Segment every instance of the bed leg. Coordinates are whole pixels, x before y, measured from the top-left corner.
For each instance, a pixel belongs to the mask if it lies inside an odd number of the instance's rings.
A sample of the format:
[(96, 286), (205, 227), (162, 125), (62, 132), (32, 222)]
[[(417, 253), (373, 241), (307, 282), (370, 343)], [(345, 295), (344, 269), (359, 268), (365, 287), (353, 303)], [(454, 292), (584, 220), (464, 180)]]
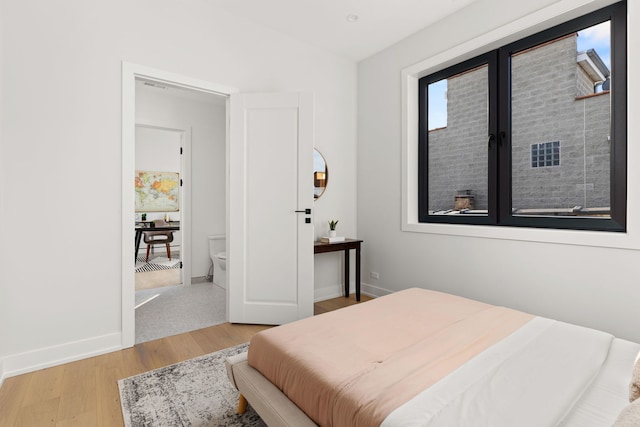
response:
[(238, 414), (244, 414), (246, 411), (248, 403), (245, 397), (241, 394), (239, 396), (238, 408), (237, 410)]

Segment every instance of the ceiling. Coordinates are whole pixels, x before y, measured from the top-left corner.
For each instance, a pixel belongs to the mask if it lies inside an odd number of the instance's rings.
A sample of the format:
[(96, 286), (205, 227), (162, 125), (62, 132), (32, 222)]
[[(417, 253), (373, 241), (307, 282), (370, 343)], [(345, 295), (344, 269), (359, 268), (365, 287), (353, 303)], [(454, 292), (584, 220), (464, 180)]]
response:
[[(359, 61), (392, 45), (408, 36), (477, 0), (207, 0), (211, 3), (234, 15), (239, 15), (249, 20), (304, 41), (330, 50), (342, 56)], [(346, 18), (352, 14), (358, 18), (352, 23)]]

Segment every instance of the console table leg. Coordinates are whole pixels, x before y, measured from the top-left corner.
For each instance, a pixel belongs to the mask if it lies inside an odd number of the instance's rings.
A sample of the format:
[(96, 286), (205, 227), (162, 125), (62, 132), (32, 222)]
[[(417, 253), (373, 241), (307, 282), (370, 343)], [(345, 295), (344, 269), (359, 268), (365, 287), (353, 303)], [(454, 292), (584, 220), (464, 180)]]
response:
[(356, 301), (360, 301), (361, 291), (361, 248), (359, 243), (355, 248), (356, 254), (356, 266), (355, 264), (356, 272), (355, 270)]
[(344, 262), (345, 264), (344, 269), (345, 275), (344, 279), (345, 293), (345, 297), (348, 298), (349, 296), (349, 289), (350, 267), (350, 262), (349, 249), (345, 249), (344, 254)]

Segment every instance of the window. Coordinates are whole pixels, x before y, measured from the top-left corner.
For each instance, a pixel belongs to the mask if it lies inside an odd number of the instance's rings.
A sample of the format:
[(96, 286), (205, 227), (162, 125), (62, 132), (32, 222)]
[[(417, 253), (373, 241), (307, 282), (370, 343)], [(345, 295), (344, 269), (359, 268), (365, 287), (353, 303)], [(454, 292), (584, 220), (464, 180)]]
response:
[(421, 78), (419, 82), (419, 116), (418, 205), (420, 222), (433, 222), (614, 231), (625, 231), (626, 224), (626, 2), (620, 2)]
[(558, 141), (544, 143), (531, 145), (531, 168), (538, 168), (556, 166), (560, 166), (560, 142)]

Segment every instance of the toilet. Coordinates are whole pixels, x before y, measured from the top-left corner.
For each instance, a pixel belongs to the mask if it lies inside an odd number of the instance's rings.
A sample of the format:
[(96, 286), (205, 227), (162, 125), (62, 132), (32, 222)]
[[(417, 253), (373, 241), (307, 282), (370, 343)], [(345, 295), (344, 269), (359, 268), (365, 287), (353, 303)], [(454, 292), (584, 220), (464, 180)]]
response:
[(210, 256), (213, 264), (213, 283), (218, 285), (226, 289), (226, 266), (227, 262), (226, 245), (226, 235), (208, 235)]

